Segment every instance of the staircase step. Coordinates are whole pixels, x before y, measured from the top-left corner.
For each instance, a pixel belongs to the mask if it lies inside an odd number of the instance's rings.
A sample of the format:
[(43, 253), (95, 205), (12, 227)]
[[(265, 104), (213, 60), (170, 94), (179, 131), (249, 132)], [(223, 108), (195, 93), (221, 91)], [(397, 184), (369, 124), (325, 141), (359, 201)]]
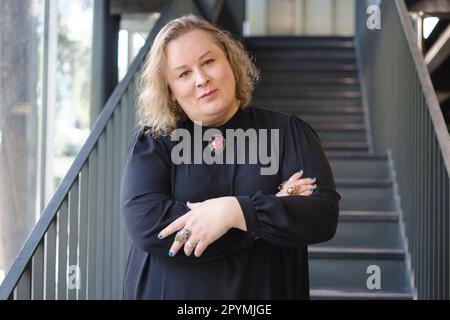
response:
[(399, 216), (396, 211), (340, 211), (339, 216), (339, 220), (344, 222), (349, 221), (355, 222), (353, 221), (370, 222), (398, 222)]
[[(379, 249), (388, 248), (393, 248), (400, 249), (402, 245), (398, 223), (398, 214), (394, 212), (358, 211), (341, 211), (339, 215), (339, 221), (336, 235), (329, 241), (318, 244), (310, 247), (318, 246), (323, 247), (347, 247)], [(384, 236), (380, 237), (381, 233)]]
[(387, 161), (385, 159), (369, 158), (332, 158), (328, 157), (335, 179), (349, 178), (368, 179), (375, 178), (388, 179), (390, 174)]
[(256, 65), (263, 73), (269, 71), (287, 71), (291, 72), (318, 71), (334, 72), (338, 71), (353, 72), (357, 72), (357, 68), (356, 64), (352, 63), (337, 63), (320, 61), (307, 63), (303, 64), (293, 64), (288, 62), (284, 63), (279, 61), (277, 62), (266, 62), (261, 64), (256, 61)]
[[(367, 142), (367, 138), (365, 130), (315, 130), (323, 143), (334, 142), (344, 142), (348, 141), (359, 142)], [(311, 124), (314, 129), (315, 126)]]
[(352, 85), (359, 85), (358, 75), (354, 72), (335, 72), (325, 71), (312, 73), (312, 72), (305, 73), (289, 72), (279, 72), (273, 71), (271, 72), (267, 71), (261, 74), (261, 79), (260, 86), (269, 85), (277, 85), (279, 86), (284, 84), (289, 85), (322, 85), (326, 84), (331, 85), (345, 85), (343, 84)]
[(392, 180), (388, 179), (380, 179), (374, 178), (370, 179), (352, 178), (354, 177), (347, 179), (336, 179), (335, 183), (337, 187), (344, 187), (348, 188), (350, 187), (357, 188), (372, 187), (377, 188), (375, 187), (382, 188), (390, 188), (394, 185), (393, 184)]
[(338, 49), (329, 48), (328, 50), (324, 50), (320, 48), (316, 49), (312, 48), (308, 49), (290, 48), (278, 49), (280, 48), (265, 48), (261, 49), (257, 48), (253, 48), (249, 51), (250, 55), (258, 60), (273, 59), (283, 60), (290, 59), (298, 61), (299, 60), (307, 59), (342, 60), (346, 60), (355, 61), (356, 59), (355, 51), (352, 49), (346, 49), (336, 48)]
[(355, 92), (360, 93), (360, 87), (358, 83), (353, 83), (349, 84), (343, 83), (315, 83), (305, 83), (301, 83), (281, 85), (281, 86), (273, 83), (271, 84), (265, 84), (261, 83), (256, 87), (255, 92), (261, 91), (262, 92), (269, 91), (273, 91), (280, 90), (296, 92), (296, 91), (315, 92), (319, 91), (326, 92)]
[(339, 98), (356, 98), (360, 99), (361, 97), (359, 90), (326, 90), (323, 88), (315, 88), (317, 89), (308, 88), (304, 89), (297, 87), (292, 86), (286, 87), (275, 86), (267, 87), (257, 88), (254, 91), (254, 97), (257, 99), (271, 98), (280, 99), (291, 99), (314, 98)]
[(408, 292), (400, 291), (371, 290), (341, 289), (311, 288), (310, 291), (310, 296), (312, 300), (412, 300), (413, 298), (412, 294)]
[(277, 105), (273, 105), (272, 107), (264, 107), (259, 105), (253, 101), (252, 104), (260, 108), (286, 113), (295, 113), (300, 115), (312, 115), (323, 116), (328, 115), (332, 116), (347, 115), (356, 115), (363, 116), (364, 114), (362, 107), (358, 106), (316, 106), (300, 105), (297, 103), (291, 105), (293, 106), (284, 107), (284, 108)]
[(322, 144), (323, 148), (326, 152), (333, 151), (343, 151), (362, 152), (367, 152), (368, 150), (368, 146), (367, 142), (362, 142), (358, 141), (354, 142), (353, 141), (350, 141), (346, 142), (323, 142)]
[(341, 180), (337, 180), (336, 183), (337, 192), (341, 195), (340, 206), (341, 210), (348, 211), (391, 211), (395, 210), (395, 206), (392, 187), (392, 182), (382, 180), (378, 182), (368, 180), (366, 183), (359, 182), (355, 181), (346, 183)]
[(357, 107), (361, 107), (361, 98), (339, 98), (332, 99), (320, 98), (312, 99), (314, 98), (290, 99), (283, 99), (269, 98), (259, 99), (255, 96), (253, 99), (253, 105), (263, 108), (282, 111), (288, 110), (293, 111), (300, 110), (303, 108), (323, 107), (332, 108), (336, 109), (349, 107), (353, 108)]
[(333, 248), (313, 246), (309, 246), (308, 249), (309, 257), (312, 259), (345, 259), (349, 260), (362, 259), (382, 259), (397, 260), (402, 261), (405, 256), (404, 250), (400, 249), (386, 249), (364, 248), (345, 247)]
[(366, 152), (327, 152), (327, 157), (329, 160), (342, 159), (348, 159), (355, 160), (359, 159), (380, 160), (387, 160), (388, 158), (386, 154), (374, 154)]
[(328, 49), (333, 48), (350, 49), (354, 50), (354, 45), (353, 38), (347, 37), (343, 37), (339, 38), (335, 37), (303, 37), (281, 36), (269, 36), (267, 37), (247, 37), (244, 39), (247, 49), (251, 50), (265, 48), (277, 48), (281, 49), (292, 48), (300, 48), (304, 49), (313, 48), (324, 48)]
[[(285, 58), (279, 58), (275, 53), (272, 57), (262, 57), (258, 55), (254, 55), (254, 63), (261, 68), (265, 68), (275, 66), (292, 66), (290, 67), (299, 66), (330, 66), (330, 69), (325, 70), (333, 70), (337, 66), (353, 66), (352, 70), (356, 70), (356, 60), (353, 58), (336, 58), (331, 55), (324, 57), (313, 57), (293, 58), (289, 57)], [(289, 69), (292, 70), (298, 70), (296, 69)]]
[(361, 104), (361, 99), (274, 99), (268, 98), (264, 99), (260, 99), (253, 97), (252, 104), (256, 107), (260, 108), (273, 110), (281, 112), (300, 112), (304, 109), (325, 108), (332, 108), (336, 109), (336, 113), (338, 113), (346, 108), (350, 108), (355, 109), (357, 108), (362, 109)]
[(326, 124), (359, 124), (364, 125), (364, 118), (363, 114), (353, 113), (316, 114), (300, 112), (294, 112), (299, 118), (308, 123), (313, 127), (317, 125)]
[(381, 289), (385, 290), (400, 291), (407, 291), (407, 284), (405, 273), (404, 250), (398, 249), (349, 248), (319, 247), (314, 247), (310, 246), (308, 249), (309, 253), (309, 261), (310, 281), (311, 287), (327, 288), (331, 289), (336, 288), (353, 288), (359, 290), (366, 290), (372, 292), (367, 287), (367, 279), (371, 275), (367, 273), (367, 268), (372, 265), (379, 266), (381, 273)]

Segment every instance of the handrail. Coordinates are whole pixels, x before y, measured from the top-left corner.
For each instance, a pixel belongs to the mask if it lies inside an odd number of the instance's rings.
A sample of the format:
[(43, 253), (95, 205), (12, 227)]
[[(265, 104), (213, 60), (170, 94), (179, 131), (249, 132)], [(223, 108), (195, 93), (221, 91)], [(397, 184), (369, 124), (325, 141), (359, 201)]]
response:
[(381, 14), (381, 29), (368, 30), (366, 22), (367, 16), (366, 1), (357, 1), (356, 46), (360, 63), (362, 88), (366, 90), (366, 95), (375, 153), (389, 153), (391, 172), (393, 176), (396, 205), (401, 219), (400, 228), (405, 246), (408, 277), (415, 299), (450, 299), (450, 254), (448, 250), (449, 236), (448, 221), (450, 221), (450, 142), (443, 116), (422, 55), (418, 47), (410, 19), (403, 0), (382, 1)]
[(412, 26), (406, 5), (405, 5), (404, 1), (395, 1), (405, 36), (406, 36), (408, 45), (413, 58), (420, 82), (424, 91), (425, 97), (434, 126), (444, 160), (446, 164), (447, 172), (450, 176), (450, 141), (447, 126), (443, 117), (439, 102), (436, 93), (432, 84), (428, 70), (426, 66), (425, 59), (418, 46), (417, 39)]
[[(59, 232), (61, 246), (70, 245), (67, 238), (70, 234), (70, 241), (77, 241), (77, 238), (73, 238), (79, 231), (72, 229), (78, 226), (78, 215), (83, 209), (78, 208), (84, 203), (79, 203), (79, 182), (81, 173), (87, 170), (93, 170), (88, 163), (90, 157), (93, 153), (110, 125), (115, 112), (119, 107), (123, 107), (123, 98), (133, 85), (134, 78), (138, 71), (158, 32), (171, 17), (172, 12), (179, 14), (185, 8), (187, 1), (173, 0), (167, 0), (159, 18), (150, 32), (145, 43), (134, 60), (123, 80), (119, 83), (106, 103), (95, 123), (91, 133), (72, 164), (40, 218), (20, 250), (18, 255), (9, 270), (0, 287), (0, 300), (12, 299), (14, 291), (18, 286), (20, 281), (25, 277), (25, 297), (31, 296), (30, 292), (33, 285), (30, 278), (33, 270), (34, 257), (44, 264), (44, 240), (49, 231), (55, 240)], [(193, 0), (194, 4), (201, 12), (204, 17), (209, 20), (216, 20), (225, 1), (218, 1), (214, 14), (204, 15), (213, 12), (202, 0)], [(66, 258), (70, 247), (59, 249), (59, 255)], [(72, 209), (77, 212), (69, 217), (76, 220), (68, 221), (68, 212)], [(54, 251), (57, 245), (47, 241), (46, 245)], [(57, 231), (56, 222), (58, 211), (61, 215)], [(70, 194), (75, 199), (70, 201), (71, 206), (67, 208)], [(36, 268), (42, 273), (44, 267), (40, 265)], [(64, 279), (65, 274), (58, 276), (59, 280)], [(39, 280), (39, 289), (45, 285)], [(38, 292), (37, 297), (43, 298), (43, 294)], [(176, 10), (177, 4), (183, 9)], [(112, 220), (111, 224), (120, 223)], [(61, 275), (64, 270), (59, 270)], [(80, 183), (87, 183), (85, 180)]]

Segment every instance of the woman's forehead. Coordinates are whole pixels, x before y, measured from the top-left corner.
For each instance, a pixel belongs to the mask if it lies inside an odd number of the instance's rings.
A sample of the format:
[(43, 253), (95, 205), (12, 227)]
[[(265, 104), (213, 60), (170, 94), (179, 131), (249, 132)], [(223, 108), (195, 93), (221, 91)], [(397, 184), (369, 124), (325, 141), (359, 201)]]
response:
[(168, 64), (171, 69), (176, 68), (193, 59), (198, 60), (207, 53), (213, 54), (221, 51), (210, 35), (206, 31), (200, 30), (193, 30), (169, 42), (168, 43), (165, 50)]

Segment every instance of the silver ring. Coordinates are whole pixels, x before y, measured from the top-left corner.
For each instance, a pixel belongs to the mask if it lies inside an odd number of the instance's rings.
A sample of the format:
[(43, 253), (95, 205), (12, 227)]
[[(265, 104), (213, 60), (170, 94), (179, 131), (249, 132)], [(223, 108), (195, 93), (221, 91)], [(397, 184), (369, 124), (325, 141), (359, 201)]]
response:
[(193, 248), (197, 245), (192, 244), (189, 240), (184, 244), (190, 248)]
[(184, 228), (176, 234), (175, 239), (175, 240), (179, 242), (183, 242), (188, 239), (190, 232), (191, 231), (187, 228)]

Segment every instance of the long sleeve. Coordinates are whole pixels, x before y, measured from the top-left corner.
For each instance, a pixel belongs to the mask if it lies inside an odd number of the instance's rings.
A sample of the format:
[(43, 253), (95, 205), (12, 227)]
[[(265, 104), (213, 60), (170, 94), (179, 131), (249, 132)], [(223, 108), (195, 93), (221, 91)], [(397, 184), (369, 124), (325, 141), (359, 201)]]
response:
[[(140, 133), (135, 135), (128, 152), (128, 157), (125, 165), (121, 188), (121, 209), (128, 232), (134, 244), (143, 251), (155, 254), (167, 255), (174, 240), (174, 234), (161, 240), (156, 237), (165, 227), (190, 210), (185, 203), (176, 200), (171, 197), (171, 159), (167, 144), (163, 141), (165, 137), (154, 138), (149, 134)], [(187, 257), (182, 249), (173, 259), (182, 259), (199, 260), (213, 258), (226, 255), (237, 251), (245, 247), (253, 245), (254, 241), (243, 231), (236, 229), (232, 229), (222, 237), (210, 245), (205, 251), (202, 256), (198, 258), (193, 255)]]
[(290, 114), (280, 136), (281, 157), (280, 172), (285, 181), (293, 174), (303, 168), (304, 172), (303, 177), (318, 178), (316, 183), (318, 187), (310, 197), (298, 196), (277, 197), (273, 195), (266, 195), (259, 191), (250, 196), (241, 196), (237, 197), (243, 211), (247, 226), (247, 231), (252, 238), (261, 239), (274, 245), (287, 247), (305, 244), (311, 244), (326, 241), (332, 238), (336, 232), (339, 210), (338, 203), (341, 197), (336, 191), (333, 176), (327, 159), (322, 149), (319, 137), (310, 126), (294, 115)]

